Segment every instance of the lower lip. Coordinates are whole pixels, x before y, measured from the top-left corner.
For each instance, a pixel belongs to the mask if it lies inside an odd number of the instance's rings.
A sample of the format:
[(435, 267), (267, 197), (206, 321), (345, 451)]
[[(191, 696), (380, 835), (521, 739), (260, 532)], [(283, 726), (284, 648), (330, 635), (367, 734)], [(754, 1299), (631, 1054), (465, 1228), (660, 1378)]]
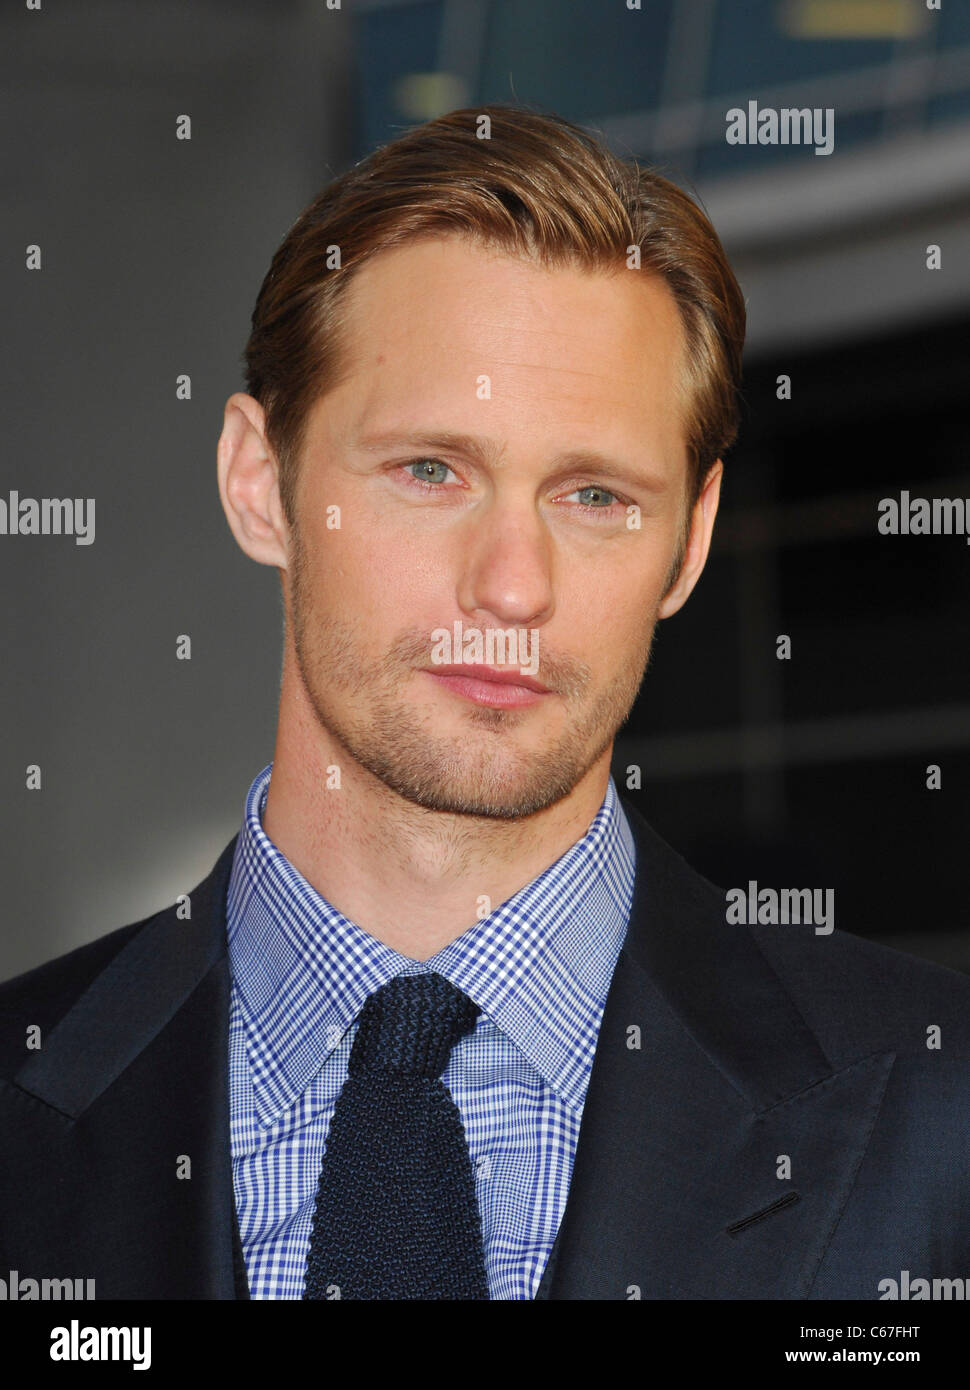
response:
[(502, 683), (455, 675), (439, 675), (432, 672), (425, 672), (433, 679), (453, 692), (481, 705), (486, 705), (496, 708), (516, 708), (534, 705), (543, 699), (548, 692), (539, 692), (520, 685)]

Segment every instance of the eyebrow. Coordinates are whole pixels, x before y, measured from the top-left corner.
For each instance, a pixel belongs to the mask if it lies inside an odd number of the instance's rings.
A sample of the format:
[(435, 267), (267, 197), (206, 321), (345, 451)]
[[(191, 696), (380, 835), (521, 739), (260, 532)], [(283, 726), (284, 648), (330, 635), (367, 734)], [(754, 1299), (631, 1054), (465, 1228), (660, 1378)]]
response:
[[(352, 447), (363, 452), (378, 452), (400, 448), (427, 450), (440, 450), (470, 457), (481, 467), (489, 469), (501, 466), (501, 447), (492, 439), (453, 432), (420, 432), (391, 432), (360, 437)], [(560, 453), (554, 461), (557, 476), (575, 473), (594, 473), (621, 480), (630, 485), (650, 491), (662, 492), (668, 484), (661, 478), (639, 469), (623, 460), (588, 449), (578, 449)]]

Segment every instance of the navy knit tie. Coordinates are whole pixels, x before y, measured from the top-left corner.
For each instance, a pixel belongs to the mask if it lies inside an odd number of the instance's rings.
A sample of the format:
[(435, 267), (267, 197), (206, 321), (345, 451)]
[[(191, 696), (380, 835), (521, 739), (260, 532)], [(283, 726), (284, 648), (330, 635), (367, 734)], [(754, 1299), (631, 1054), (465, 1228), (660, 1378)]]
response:
[(365, 1000), (350, 1058), (348, 1077), (336, 1102), (322, 1163), (306, 1271), (304, 1299), (467, 1300), (489, 1298), (473, 1172), (460, 1113), (440, 1076), (458, 1039), (473, 1028), (479, 1009), (469, 997), (438, 973), (396, 977)]

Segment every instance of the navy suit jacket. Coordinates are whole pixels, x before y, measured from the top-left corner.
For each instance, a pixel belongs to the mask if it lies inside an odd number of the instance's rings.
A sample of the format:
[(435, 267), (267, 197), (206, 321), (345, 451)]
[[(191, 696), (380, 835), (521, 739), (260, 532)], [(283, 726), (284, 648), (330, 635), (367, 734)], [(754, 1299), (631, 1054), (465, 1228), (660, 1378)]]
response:
[[(970, 1277), (970, 978), (847, 934), (818, 935), (812, 926), (729, 925), (724, 895), (689, 867), (623, 798), (636, 841), (637, 871), (631, 919), (606, 1002), (563, 1221), (537, 1297), (580, 1300), (881, 1298), (888, 1280)], [(224, 906), (234, 840), (191, 896), (192, 920), (178, 920), (174, 907), (114, 932), (0, 986), (0, 1270), (34, 1278), (94, 1278), (97, 1298), (239, 1299), (249, 1296), (234, 1204), (229, 1138), (228, 1033), (230, 987)], [(28, 1051), (27, 1029), (38, 1025), (43, 1046)], [(178, 1177), (183, 1155), (191, 1161), (191, 1177)]]

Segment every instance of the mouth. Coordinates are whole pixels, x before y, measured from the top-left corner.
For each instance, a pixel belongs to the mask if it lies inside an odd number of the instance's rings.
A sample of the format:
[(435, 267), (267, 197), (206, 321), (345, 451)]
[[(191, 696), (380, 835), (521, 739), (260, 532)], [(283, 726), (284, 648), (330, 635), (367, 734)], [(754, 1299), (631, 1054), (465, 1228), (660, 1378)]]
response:
[(486, 705), (496, 708), (514, 708), (530, 706), (538, 703), (551, 693), (541, 682), (513, 670), (466, 664), (462, 665), (443, 665), (432, 668), (423, 668), (422, 672), (453, 693), (481, 705)]

